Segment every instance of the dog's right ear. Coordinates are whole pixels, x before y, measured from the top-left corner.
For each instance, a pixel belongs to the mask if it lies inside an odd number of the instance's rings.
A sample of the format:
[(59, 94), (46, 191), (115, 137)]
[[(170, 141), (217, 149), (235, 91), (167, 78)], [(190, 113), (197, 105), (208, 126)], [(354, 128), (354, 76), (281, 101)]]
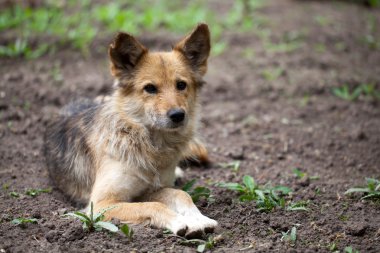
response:
[(119, 78), (123, 76), (128, 76), (134, 69), (141, 58), (148, 50), (139, 42), (131, 35), (126, 33), (118, 33), (113, 42), (109, 48), (109, 55), (111, 62), (111, 72), (113, 76)]

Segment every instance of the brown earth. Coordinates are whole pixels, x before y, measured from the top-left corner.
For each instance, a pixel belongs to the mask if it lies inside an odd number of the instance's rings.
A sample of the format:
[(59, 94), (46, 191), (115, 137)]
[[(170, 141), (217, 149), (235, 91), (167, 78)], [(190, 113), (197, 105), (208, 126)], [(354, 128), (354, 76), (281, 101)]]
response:
[[(342, 2), (274, 0), (258, 12), (267, 19), (265, 26), (270, 30), (273, 44), (292, 34), (301, 34), (302, 44), (292, 52), (270, 52), (255, 32), (235, 33), (230, 31), (223, 37), (230, 45), (225, 53), (210, 60), (207, 82), (202, 93), (202, 133), (207, 142), (214, 164), (207, 168), (190, 166), (183, 181), (197, 179), (199, 185), (207, 185), (213, 192), (215, 203), (200, 201), (198, 207), (208, 216), (218, 220), (220, 226), (213, 235), (221, 235), (225, 240), (218, 242), (212, 252), (236, 252), (241, 249), (254, 252), (329, 252), (333, 243), (341, 253), (347, 245), (362, 252), (380, 252), (380, 207), (378, 202), (360, 201), (358, 196), (349, 198), (343, 194), (350, 187), (364, 184), (364, 177), (380, 177), (380, 106), (377, 100), (363, 97), (353, 102), (342, 100), (332, 95), (331, 88), (346, 84), (353, 87), (363, 83), (374, 83), (380, 90), (380, 52), (362, 41), (368, 32), (367, 23), (369, 14), (376, 17), (376, 32), (379, 37), (380, 11)], [(54, 55), (31, 61), (0, 58), (0, 183), (4, 186), (0, 191), (0, 252), (128, 252), (134, 250), (140, 252), (195, 252), (197, 246), (181, 244), (182, 239), (147, 226), (134, 226), (135, 234), (132, 242), (125, 235), (103, 232), (87, 233), (82, 230), (80, 223), (62, 218), (61, 214), (77, 209), (54, 187), (51, 193), (43, 193), (34, 198), (23, 194), (26, 188), (52, 188), (41, 151), (46, 123), (62, 106), (78, 97), (93, 97), (107, 92), (112, 85), (105, 51), (86, 59), (76, 52), (66, 49)], [(251, 175), (261, 184), (285, 185), (294, 189), (294, 200), (310, 200), (310, 212), (292, 212), (279, 209), (269, 213), (256, 212), (254, 203), (240, 203), (235, 193), (216, 187), (214, 183), (224, 181), (239, 182), (243, 175)], [(142, 40), (151, 47), (168, 48), (176, 39), (166, 35), (142, 35)], [(9, 222), (16, 217), (36, 217), (39, 224), (29, 224), (23, 227), (13, 225)], [(281, 240), (282, 233), (297, 225), (297, 239), (295, 245)], [(284, 71), (277, 80), (269, 81), (263, 77), (262, 71), (282, 67)], [(291, 172), (296, 166), (311, 176), (319, 176), (318, 180), (299, 180)], [(242, 161), (238, 173), (219, 167), (218, 163), (235, 161)], [(322, 15), (331, 20), (326, 26), (315, 21), (315, 15)], [(11, 191), (21, 193), (18, 199), (9, 195)], [(228, 8), (227, 4), (214, 8)], [(53, 70), (61, 68), (61, 74)]]

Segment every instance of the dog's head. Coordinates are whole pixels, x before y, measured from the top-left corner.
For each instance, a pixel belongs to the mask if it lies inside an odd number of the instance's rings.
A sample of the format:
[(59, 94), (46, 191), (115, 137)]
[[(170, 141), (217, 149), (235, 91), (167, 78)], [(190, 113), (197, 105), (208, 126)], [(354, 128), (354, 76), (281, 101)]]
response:
[(172, 51), (168, 52), (151, 52), (132, 36), (125, 33), (119, 33), (109, 48), (109, 54), (111, 62), (111, 73), (116, 78), (117, 86), (117, 97), (120, 113), (126, 113), (142, 123), (153, 128), (167, 130), (178, 130), (190, 123), (194, 118), (194, 113), (196, 105), (197, 93), (203, 83), (202, 78), (207, 70), (207, 61), (210, 51), (210, 34), (207, 24), (199, 24), (191, 33), (175, 45)]

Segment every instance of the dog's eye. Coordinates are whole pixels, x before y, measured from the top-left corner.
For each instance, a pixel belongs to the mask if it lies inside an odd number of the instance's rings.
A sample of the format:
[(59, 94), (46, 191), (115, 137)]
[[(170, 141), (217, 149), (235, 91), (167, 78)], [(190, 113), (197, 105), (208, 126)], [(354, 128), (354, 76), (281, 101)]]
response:
[(150, 94), (156, 94), (158, 90), (157, 90), (156, 86), (155, 86), (152, 84), (149, 84), (145, 85), (143, 89), (145, 89), (143, 90)]
[(185, 90), (187, 86), (187, 83), (183, 81), (178, 81), (176, 84), (177, 90)]

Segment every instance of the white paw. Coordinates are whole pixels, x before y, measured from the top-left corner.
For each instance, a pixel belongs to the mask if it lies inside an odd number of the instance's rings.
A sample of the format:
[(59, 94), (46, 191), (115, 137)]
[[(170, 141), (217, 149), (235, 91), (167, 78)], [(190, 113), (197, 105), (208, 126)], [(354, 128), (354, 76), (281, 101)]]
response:
[(174, 233), (180, 236), (184, 236), (185, 235), (188, 228), (186, 223), (185, 221), (185, 217), (184, 217), (181, 215), (177, 215), (177, 217), (169, 222), (169, 224), (165, 227)]
[(216, 221), (205, 216), (201, 214), (196, 214), (198, 215), (190, 216), (185, 216), (186, 223), (188, 228), (186, 233), (186, 237), (189, 238), (194, 238), (201, 237), (204, 233), (208, 233), (213, 232), (214, 228), (218, 225), (217, 221)]

